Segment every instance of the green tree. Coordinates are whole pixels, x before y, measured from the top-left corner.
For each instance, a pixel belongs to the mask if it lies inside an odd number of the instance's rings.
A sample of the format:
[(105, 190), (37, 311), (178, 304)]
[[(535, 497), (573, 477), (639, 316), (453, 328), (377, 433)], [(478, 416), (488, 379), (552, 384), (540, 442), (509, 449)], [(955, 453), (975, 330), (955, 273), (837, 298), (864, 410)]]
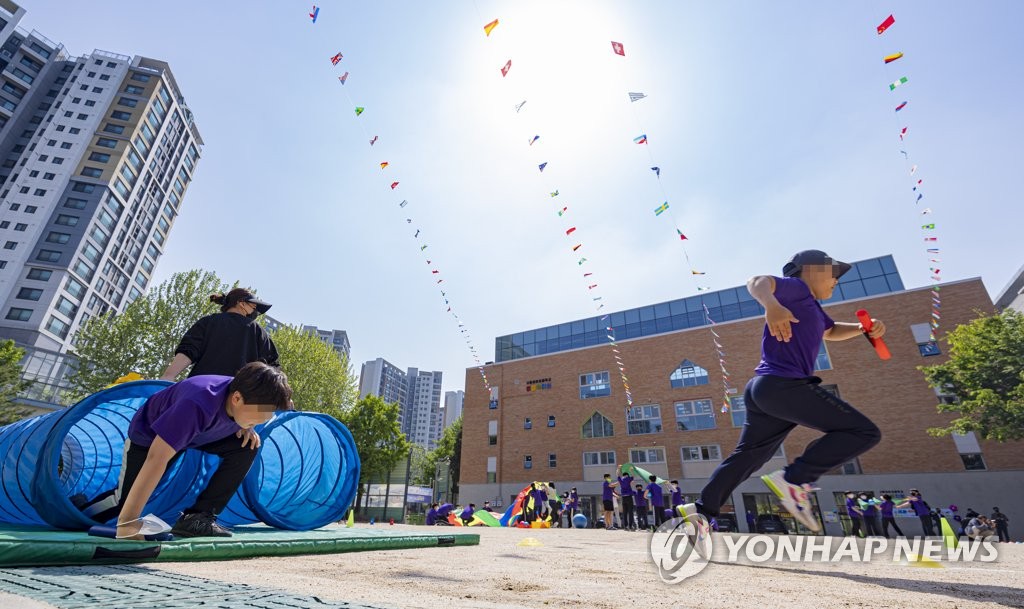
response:
[(430, 479), (433, 480), (436, 475), (437, 462), (446, 463), (446, 467), (452, 495), (457, 497), (460, 477), (463, 421), (461, 416), (444, 430), (436, 448), (428, 454), (427, 463)]
[(279, 353), (281, 367), (287, 376), (293, 391), (293, 401), (298, 409), (325, 413), (341, 420), (346, 412), (352, 408), (359, 393), (354, 373), (347, 357), (340, 358), (331, 346), (325, 343), (316, 335), (302, 332), (298, 326), (284, 326), (273, 332), (272, 338)]
[(398, 419), (399, 407), (397, 403), (385, 403), (381, 397), (371, 395), (357, 401), (353, 408), (343, 413), (341, 420), (348, 428), (353, 436), (361, 464), (360, 482), (357, 494), (356, 506), (360, 506), (366, 487), (371, 481), (388, 475), (409, 451), (409, 445), (405, 436), (401, 431)]
[(25, 354), (24, 350), (16, 346), (13, 340), (2, 340), (0, 344), (0, 425), (7, 425), (32, 415), (36, 411), (14, 402), (15, 398), (31, 385), (31, 381), (22, 380), (21, 375), (22, 371), (20, 363)]
[(1024, 315), (1010, 310), (1001, 314), (981, 317), (958, 327), (948, 334), (949, 359), (941, 365), (921, 367), (929, 384), (944, 394), (957, 398), (953, 403), (939, 405), (939, 412), (953, 412), (959, 415), (948, 426), (929, 430), (934, 436), (975, 431), (981, 438), (1002, 441), (1024, 439)]
[(128, 305), (122, 314), (116, 315), (112, 312), (87, 320), (80, 328), (76, 336), (75, 353), (79, 360), (79, 366), (69, 380), (73, 393), (80, 397), (96, 392), (132, 370), (146, 378), (158, 378), (170, 361), (182, 336), (197, 319), (220, 310), (217, 305), (209, 301), (209, 294), (227, 291), (231, 287), (224, 283), (212, 271), (192, 270), (174, 275)]

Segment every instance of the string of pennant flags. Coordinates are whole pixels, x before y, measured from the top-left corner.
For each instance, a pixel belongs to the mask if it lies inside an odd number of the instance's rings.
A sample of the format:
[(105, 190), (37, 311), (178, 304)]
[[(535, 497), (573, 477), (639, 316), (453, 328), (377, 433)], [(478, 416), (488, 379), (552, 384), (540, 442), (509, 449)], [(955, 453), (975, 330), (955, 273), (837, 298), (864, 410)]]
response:
[[(903, 158), (903, 162), (911, 183), (911, 195), (918, 210), (918, 218), (927, 217), (921, 227), (925, 255), (933, 284), (931, 291), (930, 341), (936, 341), (941, 319), (941, 270), (942, 261), (939, 239), (936, 235), (936, 223), (931, 219), (934, 214), (932, 207), (919, 207), (924, 199), (923, 186), (923, 178), (914, 158), (908, 153), (909, 127), (904, 120), (907, 116), (906, 112), (910, 98), (896, 103), (893, 113), (900, 143), (899, 151)], [(886, 79), (892, 78), (895, 62), (904, 57), (904, 52), (891, 52), (883, 57), (883, 66), (886, 70)], [(895, 23), (895, 17), (891, 14), (876, 27), (877, 36), (881, 38)], [(888, 88), (891, 94), (909, 83), (908, 76), (901, 76), (889, 82)], [(890, 33), (886, 40), (892, 37)]]
[[(453, 317), (473, 359), (485, 389), (490, 392), (491, 386), (486, 374), (485, 367), (467, 326), (457, 312), (439, 264), (435, 262), (428, 250), (429, 245), (421, 228), (417, 226), (412, 212), (417, 208), (407, 199), (402, 199), (395, 204), (401, 210), (406, 210), (404, 214), (407, 230), (411, 228), (415, 232), (410, 232), (426, 265), (426, 269), (437, 287), (447, 312)], [(354, 117), (370, 148), (375, 152), (386, 152), (377, 145), (382, 142), (380, 136), (376, 134), (371, 136), (362, 117), (367, 111), (365, 107), (357, 105), (349, 94), (347, 84), (351, 73), (346, 70), (336, 77), (353, 111)], [(400, 180), (391, 177), (393, 171), (391, 162), (387, 160), (375, 160), (376, 176), (383, 177), (382, 182), (392, 194), (397, 194), (402, 185)], [(344, 56), (341, 51), (337, 51), (327, 56), (334, 71), (343, 69)], [(318, 24), (321, 6), (313, 5), (309, 15), (312, 24)]]
[[(678, 242), (693, 282), (698, 293), (710, 290), (706, 273), (698, 270), (692, 262), (686, 243), (689, 239), (680, 227), (684, 225), (678, 217), (678, 213), (669, 204), (669, 197), (661, 177), (661, 165), (655, 157), (647, 133), (639, 119), (636, 103), (648, 97), (644, 92), (630, 91), (624, 86), (623, 89), (627, 91), (637, 128), (640, 134), (633, 139), (634, 144), (644, 146), (648, 162), (643, 165), (649, 167), (661, 195), (662, 203), (653, 208), (655, 218), (664, 216), (672, 220), (669, 224), (674, 239), (678, 236)], [(709, 326), (722, 377), (722, 396), (721, 413), (727, 413), (731, 407), (731, 396), (736, 393), (731, 384), (727, 366), (725, 349), (715, 328), (716, 323), (702, 297), (702, 305), (706, 323)], [(616, 56), (626, 58), (625, 44), (611, 40), (612, 53)], [(622, 79), (623, 84), (632, 77), (624, 73)], [(623, 59), (621, 72), (625, 73), (627, 64)]]
[[(578, 218), (574, 217), (570, 190), (564, 194), (558, 186), (553, 188), (549, 185), (544, 189), (550, 199), (557, 199), (553, 216), (559, 219), (564, 236), (568, 241), (567, 249), (576, 265), (584, 288), (599, 317), (623, 386), (627, 404), (626, 409), (627, 417), (634, 401), (627, 369), (618, 341), (615, 328), (612, 324), (609, 315), (604, 310), (606, 306), (603, 282), (598, 279), (599, 267), (596, 262), (588, 259), (586, 242), (583, 237), (586, 233)], [(545, 138), (532, 129), (526, 140), (527, 144), (535, 155), (536, 168), (538, 175), (543, 174), (545, 182), (558, 180), (560, 176), (557, 170), (545, 172), (549, 165), (549, 161), (543, 159)], [(506, 58), (499, 69), (501, 79), (506, 81), (513, 70), (513, 58)], [(489, 39), (500, 23), (500, 19), (494, 19), (483, 26), (485, 36)], [(527, 112), (527, 98), (513, 105), (516, 114), (522, 116)], [(493, 45), (488, 46), (493, 51)]]

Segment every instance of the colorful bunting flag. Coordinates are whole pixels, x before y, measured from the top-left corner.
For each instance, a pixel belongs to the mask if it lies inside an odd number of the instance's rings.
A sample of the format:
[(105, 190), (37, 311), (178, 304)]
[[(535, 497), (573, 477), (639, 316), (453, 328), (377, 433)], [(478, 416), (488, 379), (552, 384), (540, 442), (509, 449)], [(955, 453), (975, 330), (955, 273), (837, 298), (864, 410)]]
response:
[[(400, 207), (403, 208), (408, 204), (407, 200), (404, 200), (400, 203)], [(428, 262), (429, 264), (429, 261)]]
[(691, 270), (691, 274), (694, 275), (704, 275), (707, 273), (695, 270)]
[(529, 144), (530, 145), (532, 146), (533, 143), (539, 139), (539, 135), (535, 135), (530, 139)]
[(895, 81), (889, 85), (890, 91), (894, 90), (901, 85), (908, 83), (908, 77), (901, 77), (899, 80)]
[(380, 163), (380, 167), (382, 170), (389, 166), (389, 163), (385, 161)]
[(567, 236), (572, 234), (572, 233), (576, 231), (576, 227), (572, 227), (565, 231)]
[(559, 195), (559, 191), (557, 190), (550, 193), (551, 198), (552, 197), (556, 197)]
[(511, 59), (509, 59), (506, 63), (501, 69), (502, 76), (505, 77), (509, 71), (511, 67)]
[(906, 135), (908, 129), (909, 128), (905, 127), (901, 129), (899, 136), (901, 141), (904, 140), (904, 136)]
[(634, 143), (639, 144), (646, 144), (647, 142), (647, 138), (646, 134), (643, 134), (633, 139)]
[(497, 18), (491, 22), (487, 24), (483, 27), (486, 36), (489, 36), (495, 27), (499, 24), (499, 20)]
[(887, 64), (891, 63), (903, 57), (903, 52), (898, 52), (893, 54), (889, 55), (884, 58), (884, 63)]
[(582, 258), (578, 261), (578, 265), (582, 266), (587, 260), (585, 257), (583, 258)]
[(375, 135), (369, 142), (372, 147), (377, 141), (379, 137)]
[(895, 21), (893, 16), (891, 13), (877, 28), (878, 35), (880, 35), (886, 31), (889, 27), (893, 25)]
[(400, 182), (396, 181), (392, 183), (391, 184), (390, 186), (392, 190), (396, 189)]
[(309, 14), (310, 18), (312, 19), (312, 23), (316, 23), (318, 16), (319, 12), (319, 8), (317, 5), (313, 5), (312, 10)]
[(346, 71), (342, 76), (338, 77), (339, 82), (343, 85), (345, 84), (349, 75), (349, 71)]
[(647, 97), (644, 93), (640, 92), (629, 92), (628, 94), (631, 102), (637, 101)]
[(660, 179), (660, 167), (654, 166), (656, 167), (651, 167), (651, 170), (655, 172), (657, 177)]
[(425, 244), (420, 247), (421, 251), (423, 251), (429, 247)]
[(526, 100), (523, 101), (515, 106), (515, 109), (517, 113), (518, 113), (525, 104), (526, 102)]
[(654, 212), (656, 216), (660, 216), (661, 214), (669, 208), (669, 206), (668, 202), (664, 202), (663, 204), (656, 208), (655, 208)]
[(559, 217), (563, 216), (567, 211), (567, 207), (563, 207), (562, 210), (559, 211), (558, 214)]
[(922, 225), (922, 229), (935, 229), (935, 224), (933, 223), (929, 224)]
[(903, 101), (902, 103), (898, 105), (895, 109), (896, 112), (898, 112), (904, 108), (908, 103), (907, 101)]
[(578, 244), (574, 246), (573, 245), (572, 251), (575, 252), (582, 247), (582, 244)]
[(925, 215), (933, 213), (932, 212), (931, 208), (924, 208), (926, 209), (922, 210), (921, 215)]
[(916, 164), (912, 166), (910, 171), (910, 175), (914, 175), (916, 172), (918, 168), (918, 167)]
[(540, 172), (543, 172), (546, 167), (548, 163), (546, 162), (542, 163), (538, 166)]
[(611, 44), (614, 53), (621, 56), (625, 56), (624, 49), (622, 44), (618, 42), (612, 41)]
[(592, 290), (593, 289), (599, 286), (597, 285), (599, 284), (592, 284), (588, 286), (588, 289)]
[[(365, 108), (363, 107), (356, 107), (355, 110), (355, 114), (358, 116), (362, 114), (365, 110)], [(377, 140), (376, 139), (375, 137), (373, 141)], [(372, 146), (372, 141), (371, 144)]]
[(337, 65), (343, 58), (342, 52), (338, 52), (336, 55), (332, 56), (330, 60), (332, 64), (333, 65)]
[(680, 238), (680, 240), (687, 240), (687, 237), (682, 233), (680, 229), (677, 228), (677, 232)]

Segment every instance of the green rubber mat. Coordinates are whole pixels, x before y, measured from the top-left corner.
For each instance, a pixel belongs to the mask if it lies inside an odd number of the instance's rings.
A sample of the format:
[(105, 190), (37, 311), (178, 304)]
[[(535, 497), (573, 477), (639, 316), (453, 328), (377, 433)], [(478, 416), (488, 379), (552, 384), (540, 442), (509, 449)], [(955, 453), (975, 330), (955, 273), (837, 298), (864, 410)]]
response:
[(465, 545), (479, 545), (479, 535), (467, 533), (412, 532), (385, 527), (377, 528), (349, 528), (333, 525), (313, 531), (286, 531), (263, 526), (236, 527), (231, 538), (195, 538), (163, 543), (119, 540), (88, 536), (86, 533), (23, 528), (0, 528), (0, 567), (74, 565), (96, 565), (153, 562), (227, 560), (265, 556), (280, 556)]
[(90, 567), (75, 566), (50, 568), (0, 569), (0, 591), (32, 599), (63, 609), (193, 609), (199, 607), (214, 609), (374, 609), (365, 605), (320, 599), (315, 596), (303, 596), (261, 587), (224, 582), (131, 566), (112, 566)]

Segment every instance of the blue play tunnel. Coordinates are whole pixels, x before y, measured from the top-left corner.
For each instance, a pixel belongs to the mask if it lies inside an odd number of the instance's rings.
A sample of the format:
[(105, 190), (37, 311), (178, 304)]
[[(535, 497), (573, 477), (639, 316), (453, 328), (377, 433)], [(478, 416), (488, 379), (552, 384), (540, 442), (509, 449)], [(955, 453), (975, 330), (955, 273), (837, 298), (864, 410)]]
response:
[[(20, 525), (39, 525), (62, 529), (86, 529), (95, 523), (73, 505), (70, 498), (79, 495), (90, 499), (117, 486), (128, 427), (132, 417), (149, 396), (171, 384), (163, 381), (139, 381), (117, 385), (92, 395), (66, 409), (16, 422), (0, 429), (0, 521)], [(320, 413), (289, 412), (276, 415), (260, 432), (262, 444), (258, 458), (237, 493), (220, 517), (227, 525), (261, 521), (278, 528), (297, 530), (315, 529), (340, 519), (354, 499), (361, 467), (352, 436), (338, 420)], [(145, 510), (171, 522), (196, 499), (218, 465), (219, 457), (188, 449), (172, 465), (153, 494)]]

